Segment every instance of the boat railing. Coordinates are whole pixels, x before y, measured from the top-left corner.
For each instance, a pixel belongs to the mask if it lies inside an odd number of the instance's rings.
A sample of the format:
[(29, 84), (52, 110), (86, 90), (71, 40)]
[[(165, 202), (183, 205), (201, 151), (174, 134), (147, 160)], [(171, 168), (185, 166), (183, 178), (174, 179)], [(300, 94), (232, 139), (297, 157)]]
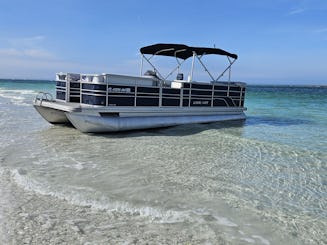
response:
[(39, 92), (36, 96), (34, 100), (35, 105), (36, 104), (39, 103), (37, 104), (41, 105), (43, 101), (55, 101), (50, 93), (44, 92)]
[[(143, 103), (149, 102), (153, 106), (174, 106), (185, 107), (207, 105), (214, 107), (218, 103), (222, 106), (230, 107), (241, 106), (242, 101), (241, 101), (243, 90), (234, 90), (230, 86), (226, 86), (225, 89), (219, 89), (212, 86), (208, 89), (187, 87), (183, 88), (162, 87), (158, 86), (154, 87), (148, 87), (135, 85), (131, 86), (113, 84), (101, 85), (104, 87), (92, 86), (92, 84), (85, 84), (82, 88), (82, 96), (89, 97), (90, 101), (93, 99), (94, 103), (103, 106), (141, 106), (143, 100)], [(88, 104), (88, 102), (82, 100), (82, 103)]]
[(209, 84), (204, 84), (200, 82), (194, 82), (190, 83), (182, 80), (175, 80), (170, 83), (170, 86), (163, 86), (160, 84), (153, 84), (151, 77), (139, 77), (111, 74), (80, 74), (68, 73), (63, 75), (62, 72), (60, 75), (66, 80), (57, 80), (57, 99), (69, 102), (73, 102), (98, 106), (174, 106), (184, 107), (199, 106), (206, 106), (213, 107), (217, 106), (234, 107), (242, 107), (244, 102), (244, 97), (245, 87), (242, 83), (234, 82), (217, 82)]

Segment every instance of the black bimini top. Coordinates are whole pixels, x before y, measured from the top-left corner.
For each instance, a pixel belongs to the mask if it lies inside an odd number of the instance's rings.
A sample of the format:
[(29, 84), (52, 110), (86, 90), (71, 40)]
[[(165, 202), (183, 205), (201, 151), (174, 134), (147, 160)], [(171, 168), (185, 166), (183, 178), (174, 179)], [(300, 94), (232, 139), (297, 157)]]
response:
[(156, 44), (148, 46), (143, 47), (139, 50), (143, 54), (150, 54), (155, 55), (170, 56), (180, 58), (185, 60), (186, 59), (193, 56), (193, 52), (194, 52), (198, 55), (206, 55), (210, 54), (223, 55), (228, 56), (235, 59), (239, 58), (236, 54), (232, 54), (228, 52), (221, 49), (214, 48), (196, 47), (191, 47), (186, 45), (180, 44), (167, 44), (159, 43), (161, 44)]

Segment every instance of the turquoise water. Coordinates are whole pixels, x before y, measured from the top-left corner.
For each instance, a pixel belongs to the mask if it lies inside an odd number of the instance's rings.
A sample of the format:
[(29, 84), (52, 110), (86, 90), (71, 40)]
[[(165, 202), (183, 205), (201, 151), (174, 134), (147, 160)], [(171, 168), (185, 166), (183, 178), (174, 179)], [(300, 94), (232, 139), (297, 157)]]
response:
[[(12, 81), (1, 80), (0, 85), (0, 126), (2, 130), (0, 137), (0, 173), (2, 177), (0, 183), (0, 193), (8, 198), (1, 201), (0, 224), (7, 227), (0, 239), (17, 243), (31, 240), (40, 241), (46, 237), (50, 241), (55, 238), (76, 243), (119, 244), (123, 243), (212, 244), (327, 244), (327, 87), (283, 87), (249, 86), (246, 96), (247, 118), (245, 122), (218, 123), (190, 125), (151, 130), (99, 135), (83, 134), (73, 128), (49, 125), (32, 108), (32, 101), (38, 91), (49, 91), (54, 93), (54, 82)], [(11, 216), (6, 218), (6, 211), (11, 209)], [(11, 185), (10, 194), (5, 192)], [(54, 212), (49, 215), (49, 207)]]
[(247, 95), (246, 107), (248, 107), (248, 118), (245, 129), (245, 136), (251, 138), (262, 140), (272, 141), (277, 143), (295, 146), (304, 149), (309, 149), (314, 151), (327, 152), (327, 145), (326, 141), (327, 135), (327, 87), (258, 87), (249, 87), (249, 92)]

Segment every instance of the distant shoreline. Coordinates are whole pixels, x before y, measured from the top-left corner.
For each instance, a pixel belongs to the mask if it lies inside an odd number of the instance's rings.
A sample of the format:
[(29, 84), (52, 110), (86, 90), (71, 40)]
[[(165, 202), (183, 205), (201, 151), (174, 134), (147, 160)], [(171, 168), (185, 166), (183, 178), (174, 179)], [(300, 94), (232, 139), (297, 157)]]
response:
[(13, 79), (7, 78), (9, 79), (0, 78), (0, 82), (4, 81), (7, 82), (20, 82), (33, 83), (37, 82), (35, 83), (43, 83), (41, 82), (49, 83), (53, 83), (56, 81), (54, 80), (38, 79)]
[(294, 88), (327, 88), (327, 84), (325, 85), (314, 85), (296, 84), (291, 85), (285, 84), (247, 84), (247, 87), (277, 87)]

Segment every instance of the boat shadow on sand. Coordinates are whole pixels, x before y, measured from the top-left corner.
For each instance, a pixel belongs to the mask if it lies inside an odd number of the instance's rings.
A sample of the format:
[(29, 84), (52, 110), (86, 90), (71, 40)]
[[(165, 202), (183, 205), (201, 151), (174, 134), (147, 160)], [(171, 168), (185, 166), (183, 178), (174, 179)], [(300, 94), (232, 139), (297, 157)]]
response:
[[(203, 131), (215, 129), (216, 130), (232, 128), (236, 128), (243, 129), (244, 127), (262, 124), (260, 125), (274, 126), (279, 127), (297, 125), (310, 124), (313, 122), (309, 120), (303, 120), (282, 117), (276, 118), (277, 117), (261, 116), (249, 116), (246, 120), (242, 120), (228, 121), (208, 123), (196, 124), (190, 124), (151, 129), (141, 130), (124, 131), (120, 132), (102, 133), (95, 133), (97, 134), (89, 133), (89, 135), (100, 137), (120, 138), (123, 137), (131, 137), (154, 136), (184, 136), (191, 135), (203, 132)], [(242, 129), (239, 132), (240, 136), (242, 133)]]
[[(141, 130), (135, 130), (115, 132), (105, 133), (89, 133), (85, 134), (95, 137), (108, 138), (126, 138), (135, 137), (158, 136), (185, 136), (197, 134), (208, 130), (235, 129), (239, 129), (233, 132), (242, 135), (243, 129), (248, 126), (263, 125), (279, 127), (289, 126), (296, 125), (311, 124), (313, 122), (309, 120), (301, 120), (289, 118), (281, 117), (280, 118), (265, 116), (248, 116), (246, 120), (242, 120), (228, 121), (207, 123), (179, 125), (175, 126), (157, 128)], [(57, 133), (63, 134), (62, 130), (66, 130), (65, 135), (77, 134), (80, 135), (86, 135), (81, 133), (72, 126), (68, 124), (64, 126), (62, 125), (58, 125), (49, 128), (42, 133), (45, 134), (52, 138), (56, 136), (53, 135)], [(53, 136), (49, 136), (50, 134)]]
[(158, 128), (149, 129), (141, 130), (135, 130), (114, 132), (106, 133), (82, 133), (76, 129), (71, 125), (61, 125), (59, 124), (51, 126), (43, 130), (34, 133), (34, 136), (38, 137), (40, 142), (43, 144), (50, 144), (49, 141), (51, 141), (51, 145), (61, 145), (63, 141), (67, 144), (76, 144), (81, 141), (90, 140), (91, 138), (106, 139), (136, 138), (139, 137), (165, 137), (170, 136), (174, 137), (179, 136), (188, 136), (198, 134), (205, 131), (212, 130), (231, 129), (235, 135), (236, 134), (240, 136), (242, 135), (245, 122), (244, 120), (239, 120), (235, 121), (231, 121), (219, 122), (196, 124), (189, 124)]
[(273, 126), (290, 126), (308, 124), (312, 124), (312, 121), (310, 120), (301, 119), (297, 119), (282, 117), (262, 116), (248, 116), (244, 124), (244, 126), (259, 125), (259, 124)]
[(134, 130), (117, 132), (105, 133), (90, 133), (88, 134), (96, 137), (119, 138), (153, 136), (186, 136), (200, 133), (207, 130), (217, 129), (215, 130), (230, 128), (242, 128), (245, 124), (245, 120), (237, 120), (233, 121), (215, 122), (210, 123), (192, 124), (181, 125), (166, 127), (157, 128), (142, 130)]

